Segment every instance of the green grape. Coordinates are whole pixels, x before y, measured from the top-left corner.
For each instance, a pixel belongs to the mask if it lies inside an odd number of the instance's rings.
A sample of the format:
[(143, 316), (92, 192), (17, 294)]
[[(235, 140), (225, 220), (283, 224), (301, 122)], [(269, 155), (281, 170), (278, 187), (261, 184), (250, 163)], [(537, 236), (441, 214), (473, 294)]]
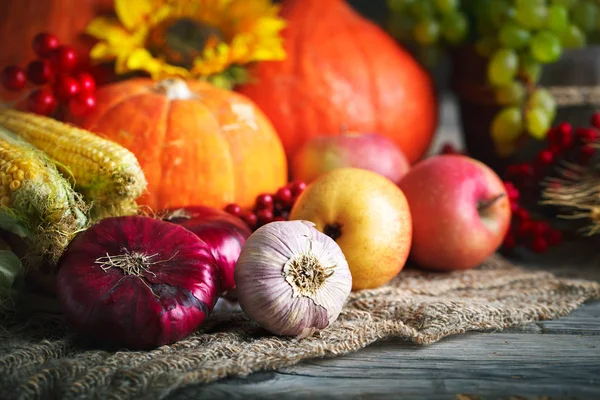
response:
[(459, 0), (434, 0), (435, 6), (440, 13), (444, 14), (448, 13), (452, 13), (456, 11), (459, 5)]
[(417, 23), (414, 28), (413, 32), (415, 40), (420, 44), (425, 45), (430, 45), (436, 43), (439, 37), (440, 31), (440, 27), (438, 23), (434, 20), (430, 19), (426, 19)]
[(548, 8), (548, 12), (547, 27), (551, 30), (555, 32), (561, 32), (565, 30), (568, 26), (569, 22), (568, 10), (563, 7), (554, 5)]
[(542, 65), (529, 54), (525, 54), (521, 56), (519, 62), (520, 66), (519, 75), (529, 83), (537, 83), (541, 77), (542, 69)]
[(524, 86), (520, 81), (514, 81), (509, 84), (495, 88), (495, 96), (496, 100), (500, 105), (509, 106), (514, 105), (518, 105), (522, 104), (526, 94), (526, 90)]
[(489, 11), (493, 25), (497, 28), (501, 28), (505, 23), (514, 19), (515, 13), (515, 9), (511, 5), (508, 0), (498, 0), (491, 2)]
[(492, 36), (487, 36), (480, 39), (476, 41), (475, 46), (476, 52), (480, 55), (488, 59), (492, 54), (499, 46), (499, 44), (496, 38)]
[(539, 108), (544, 110), (548, 115), (551, 120), (553, 120), (555, 116), (556, 112), (556, 102), (554, 98), (551, 93), (547, 90), (542, 88), (537, 88), (533, 93), (529, 99), (527, 104), (528, 108)]
[(539, 140), (541, 140), (545, 138), (548, 130), (550, 129), (552, 121), (549, 114), (542, 108), (532, 108), (527, 111), (525, 117), (525, 123), (528, 133), (533, 137)]
[(501, 44), (506, 47), (511, 48), (518, 49), (523, 47), (527, 45), (531, 37), (530, 32), (526, 29), (525, 29), (514, 23), (509, 23), (502, 27), (499, 33), (499, 39)]
[(554, 5), (566, 8), (567, 10), (579, 0), (551, 0), (551, 4)]
[(523, 130), (523, 119), (521, 111), (518, 107), (509, 107), (501, 110), (493, 119), (491, 125), (491, 136), (496, 143), (512, 143), (520, 136)]
[(583, 48), (586, 44), (586, 37), (582, 30), (578, 26), (574, 25), (569, 25), (565, 30), (560, 33), (560, 42), (564, 48), (568, 49)]
[(500, 49), (493, 53), (489, 62), (487, 72), (487, 76), (490, 83), (495, 86), (501, 86), (509, 84), (513, 79), (517, 71), (518, 65), (518, 57), (515, 51), (510, 49)]
[(461, 42), (466, 36), (468, 32), (468, 23), (467, 19), (464, 14), (458, 12), (446, 14), (442, 19), (441, 24), (441, 29), (443, 37), (451, 44), (457, 44)]
[(543, 63), (549, 63), (557, 61), (560, 57), (562, 53), (561, 43), (558, 37), (553, 33), (549, 31), (540, 31), (530, 40), (530, 51), (535, 59)]
[(409, 6), (409, 10), (416, 18), (421, 19), (429, 18), (433, 16), (435, 12), (434, 6), (431, 0), (419, 0), (412, 2)]
[(589, 1), (579, 1), (572, 6), (571, 13), (571, 19), (573, 23), (579, 27), (582, 31), (586, 33), (590, 33), (596, 29), (596, 17), (598, 9), (598, 5), (593, 3)]
[(525, 2), (517, 2), (517, 6), (515, 12), (515, 18), (523, 27), (531, 29), (540, 29), (545, 25), (548, 13), (548, 10), (546, 6), (542, 4), (541, 5), (532, 0), (528, 0)]
[(406, 13), (392, 13), (389, 18), (387, 22), (387, 29), (390, 35), (402, 42), (407, 42), (412, 40), (412, 35), (415, 24), (414, 20), (411, 16)]

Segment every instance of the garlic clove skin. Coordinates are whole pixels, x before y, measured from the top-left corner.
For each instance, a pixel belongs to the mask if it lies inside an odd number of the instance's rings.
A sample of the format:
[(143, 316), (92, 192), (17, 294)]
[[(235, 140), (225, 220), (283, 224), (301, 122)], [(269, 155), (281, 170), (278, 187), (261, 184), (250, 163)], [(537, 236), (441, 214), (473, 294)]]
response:
[(238, 300), (243, 311), (263, 328), (277, 335), (304, 337), (310, 336), (316, 331), (324, 329), (337, 319), (351, 290), (352, 279), (347, 262), (340, 248), (334, 240), (314, 228), (314, 224), (307, 221), (284, 221), (269, 223), (255, 231), (248, 239), (240, 255), (235, 270), (235, 279), (238, 290)]

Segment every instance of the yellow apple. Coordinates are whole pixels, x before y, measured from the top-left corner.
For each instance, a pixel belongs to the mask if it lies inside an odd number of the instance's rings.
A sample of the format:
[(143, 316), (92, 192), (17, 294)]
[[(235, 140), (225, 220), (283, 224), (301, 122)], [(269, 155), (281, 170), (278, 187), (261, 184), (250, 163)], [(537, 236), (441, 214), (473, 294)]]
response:
[(410, 250), (412, 234), (412, 223), (408, 203), (402, 191), (390, 180), (374, 172), (356, 168), (340, 168), (322, 175), (309, 185), (297, 200), (290, 213), (290, 219), (311, 221), (316, 224), (316, 228), (333, 238), (341, 248), (348, 262), (353, 280), (352, 291), (378, 287), (390, 281), (401, 271), (405, 264)]

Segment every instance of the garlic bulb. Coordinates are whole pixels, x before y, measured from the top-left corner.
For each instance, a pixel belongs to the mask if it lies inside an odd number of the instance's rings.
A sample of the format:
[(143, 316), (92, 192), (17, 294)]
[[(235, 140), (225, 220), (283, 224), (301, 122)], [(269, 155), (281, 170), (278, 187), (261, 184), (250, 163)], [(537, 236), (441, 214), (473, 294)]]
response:
[(238, 290), (238, 299), (242, 310), (262, 327), (274, 334), (303, 337), (311, 336), (315, 331), (324, 329), (337, 319), (343, 305), (351, 290), (352, 280), (346, 259), (337, 243), (328, 236), (315, 229), (313, 223), (306, 221), (271, 222), (257, 230), (248, 238), (242, 250), (235, 269), (235, 280)]

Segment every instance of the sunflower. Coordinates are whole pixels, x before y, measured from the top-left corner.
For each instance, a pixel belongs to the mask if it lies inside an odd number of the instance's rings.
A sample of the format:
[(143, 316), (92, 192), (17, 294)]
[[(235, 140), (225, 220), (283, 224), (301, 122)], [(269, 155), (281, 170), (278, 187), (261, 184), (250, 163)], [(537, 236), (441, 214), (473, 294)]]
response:
[(96, 17), (86, 28), (86, 33), (100, 40), (90, 51), (90, 56), (95, 62), (114, 61), (116, 74), (123, 74), (134, 71), (146, 71), (154, 79), (176, 76), (187, 78), (198, 78), (217, 77), (226, 74), (230, 79), (240, 75), (240, 67), (252, 62), (283, 59), (285, 54), (280, 33), (286, 24), (278, 15), (278, 7), (267, 0), (115, 0), (115, 16)]

